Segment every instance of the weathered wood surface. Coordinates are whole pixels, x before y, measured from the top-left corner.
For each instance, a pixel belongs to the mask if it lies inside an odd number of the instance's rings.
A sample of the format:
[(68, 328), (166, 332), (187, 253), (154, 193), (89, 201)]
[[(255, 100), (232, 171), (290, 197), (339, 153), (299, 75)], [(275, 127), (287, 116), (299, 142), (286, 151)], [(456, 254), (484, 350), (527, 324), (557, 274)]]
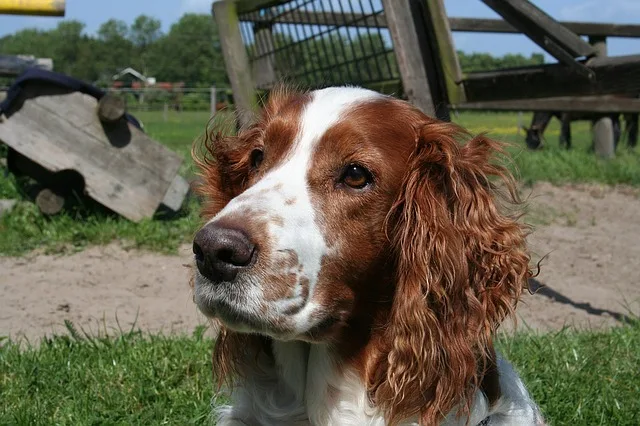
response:
[(435, 36), (438, 51), (438, 55), (444, 78), (449, 102), (454, 104), (464, 102), (466, 99), (462, 83), (463, 77), (461, 67), (459, 63), (458, 56), (453, 39), (443, 0), (426, 0), (428, 10), (432, 28)]
[(561, 50), (565, 51), (574, 58), (590, 56), (593, 52), (593, 47), (536, 6), (528, 0), (481, 0), (487, 5), (522, 33), (526, 35), (543, 49), (560, 61), (564, 60), (549, 46), (557, 45)]
[(182, 176), (176, 175), (170, 185), (162, 201), (162, 204), (167, 207), (171, 210), (175, 212), (179, 211), (183, 203), (186, 196), (190, 189), (189, 184)]
[(0, 140), (22, 155), (36, 162), (49, 171), (76, 170), (84, 179), (86, 193), (95, 200), (132, 221), (138, 221), (152, 216), (169, 191), (179, 170), (182, 160), (177, 154), (153, 140), (124, 119), (108, 125), (101, 123), (96, 113), (98, 102), (94, 97), (77, 92), (72, 92), (50, 85), (29, 83), (18, 100), (0, 123)]
[(110, 93), (106, 93), (99, 101), (97, 111), (99, 119), (106, 123), (113, 123), (121, 119), (125, 115), (126, 105), (124, 99), (116, 94)]
[(595, 57), (584, 63), (587, 67), (595, 72), (596, 77), (594, 81), (567, 71), (567, 67), (561, 64), (552, 64), (515, 69), (473, 73), (468, 74), (465, 79), (465, 88), (468, 102), (536, 98), (541, 98), (553, 96), (582, 96), (633, 93), (640, 93), (640, 55), (610, 57)]
[(45, 16), (50, 16), (61, 17), (65, 16), (66, 4), (66, 0), (0, 0), (0, 14)]
[(626, 98), (610, 95), (603, 96), (558, 97), (534, 99), (468, 102), (452, 106), (460, 110), (481, 110), (504, 111), (549, 111), (572, 112), (631, 113), (640, 112), (640, 99), (636, 98)]
[(13, 77), (19, 75), (28, 68), (37, 68), (49, 70), (52, 70), (53, 66), (53, 61), (48, 58), (36, 58), (32, 56), (24, 56), (0, 55), (0, 76), (5, 77)]
[(410, 6), (410, 0), (382, 0), (385, 9), (390, 32), (393, 40), (394, 50), (404, 89), (409, 101), (427, 114), (435, 117), (436, 113), (435, 105), (437, 101), (433, 98), (431, 91), (431, 85), (428, 78), (425, 63), (416, 25)]
[(240, 32), (237, 7), (236, 2), (221, 1), (212, 3), (212, 13), (219, 31), (221, 48), (223, 54), (226, 70), (232, 87), (237, 117), (242, 127), (251, 123), (258, 105), (255, 90), (255, 85), (251, 75), (251, 69), (247, 53)]

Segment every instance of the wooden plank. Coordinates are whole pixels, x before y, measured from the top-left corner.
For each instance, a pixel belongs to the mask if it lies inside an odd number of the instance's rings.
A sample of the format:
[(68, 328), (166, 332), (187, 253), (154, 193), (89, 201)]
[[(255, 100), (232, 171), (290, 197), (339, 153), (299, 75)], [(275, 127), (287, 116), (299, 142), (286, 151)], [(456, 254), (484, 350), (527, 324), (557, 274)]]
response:
[(452, 108), (460, 110), (478, 110), (501, 111), (547, 111), (570, 112), (625, 113), (633, 113), (640, 112), (640, 99), (636, 98), (627, 98), (608, 95), (606, 96), (555, 97), (550, 98), (506, 100), (499, 101), (471, 102), (453, 105)]
[(431, 25), (435, 34), (435, 40), (438, 48), (439, 56), (439, 61), (441, 65), (446, 87), (448, 98), (451, 103), (463, 103), (466, 99), (464, 89), (462, 85), (462, 73), (449, 25), (443, 0), (426, 0), (428, 12), (430, 19)]
[(0, 55), (0, 77), (13, 77), (19, 75), (28, 68), (32, 67), (41, 69), (52, 70), (53, 66), (53, 61), (48, 58), (36, 58), (32, 56), (20, 55), (16, 56), (8, 55)]
[(240, 32), (237, 7), (233, 1), (213, 2), (212, 13), (219, 31), (221, 47), (228, 76), (232, 87), (238, 121), (241, 126), (247, 126), (253, 119), (254, 113), (258, 107), (257, 97), (255, 91), (255, 85), (251, 76), (251, 69), (247, 53)]
[(437, 102), (432, 96), (431, 90), (432, 86), (429, 80), (423, 56), (423, 51), (413, 15), (410, 6), (410, 0), (383, 0), (390, 32), (393, 40), (394, 51), (401, 76), (405, 93), (411, 103), (415, 105), (428, 115), (435, 116), (436, 112), (435, 106)]
[(593, 54), (593, 47), (559, 23), (539, 8), (527, 0), (481, 0), (488, 6), (546, 51), (560, 61), (565, 60), (552, 46), (556, 45), (574, 57), (587, 57)]
[(162, 204), (169, 209), (174, 212), (178, 212), (181, 208), (189, 190), (189, 185), (187, 181), (180, 175), (176, 175), (173, 180), (163, 199)]
[(578, 77), (574, 74), (569, 72), (565, 66), (560, 64), (552, 64), (488, 72), (468, 73), (465, 79), (465, 88), (468, 102), (490, 101), (548, 97), (557, 96), (579, 96), (613, 94), (635, 94), (640, 93), (640, 55), (631, 55), (613, 57), (593, 58), (583, 64), (596, 73), (596, 81)]
[(64, 17), (66, 8), (66, 0), (0, 0), (0, 15), (6, 14), (13, 15), (26, 15), (45, 16)]
[[(634, 24), (618, 24), (568, 21), (560, 21), (559, 23), (575, 34), (587, 36), (621, 37), (632, 38), (640, 38), (640, 25)], [(496, 33), (521, 33), (514, 26), (503, 20), (497, 19), (454, 18), (452, 16), (449, 20), (452, 31), (467, 32)]]
[(8, 111), (0, 126), (0, 140), (24, 156), (36, 162), (49, 171), (76, 170), (84, 177), (86, 193), (96, 201), (127, 218), (134, 221), (152, 217), (167, 193), (183, 161), (178, 155), (162, 145), (152, 140), (139, 129), (123, 120), (113, 125), (103, 126), (96, 114), (97, 100), (91, 96), (76, 92), (68, 92), (60, 88), (42, 84), (27, 84), (16, 104), (21, 105), (20, 109)]

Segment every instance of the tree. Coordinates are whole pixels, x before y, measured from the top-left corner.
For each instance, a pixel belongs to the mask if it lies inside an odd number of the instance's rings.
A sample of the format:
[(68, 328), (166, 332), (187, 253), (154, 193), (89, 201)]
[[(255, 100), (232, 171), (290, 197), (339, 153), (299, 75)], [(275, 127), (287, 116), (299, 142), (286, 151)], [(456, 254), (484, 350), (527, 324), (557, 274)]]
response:
[(96, 60), (100, 73), (99, 79), (104, 83), (110, 82), (112, 75), (121, 70), (131, 65), (135, 56), (133, 43), (129, 38), (129, 27), (125, 22), (118, 20), (111, 19), (102, 24), (98, 30), (98, 40), (96, 51)]
[(219, 46), (219, 37), (217, 28), (210, 16), (197, 14), (184, 14), (180, 20), (171, 27), (169, 33), (151, 46), (147, 55), (149, 71), (159, 80), (170, 81), (183, 81), (192, 86), (200, 84), (208, 86), (214, 84), (222, 85), (228, 84), (222, 56)]
[(133, 43), (134, 49), (134, 56), (131, 65), (146, 74), (148, 73), (148, 51), (162, 36), (160, 20), (144, 15), (139, 15), (134, 21), (129, 30), (129, 40)]
[(118, 41), (127, 39), (129, 34), (129, 29), (127, 24), (123, 21), (114, 19), (110, 19), (102, 24), (98, 30), (97, 34), (100, 41), (107, 42), (113, 40), (118, 40)]
[(462, 70), (465, 72), (472, 72), (485, 71), (495, 69), (509, 68), (533, 65), (539, 65), (544, 63), (544, 56), (541, 54), (533, 54), (528, 58), (520, 54), (508, 54), (502, 57), (495, 57), (487, 53), (476, 53), (466, 54), (462, 51), (458, 51), (458, 55)]

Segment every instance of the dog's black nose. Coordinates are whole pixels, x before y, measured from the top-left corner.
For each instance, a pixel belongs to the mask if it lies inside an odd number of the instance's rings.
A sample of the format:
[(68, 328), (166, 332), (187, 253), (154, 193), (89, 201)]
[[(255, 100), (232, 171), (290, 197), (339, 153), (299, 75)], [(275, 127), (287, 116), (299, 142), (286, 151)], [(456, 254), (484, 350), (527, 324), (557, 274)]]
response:
[(210, 222), (198, 231), (193, 241), (193, 250), (198, 269), (203, 276), (215, 283), (234, 280), (239, 271), (249, 268), (257, 254), (256, 247), (242, 231), (223, 227)]

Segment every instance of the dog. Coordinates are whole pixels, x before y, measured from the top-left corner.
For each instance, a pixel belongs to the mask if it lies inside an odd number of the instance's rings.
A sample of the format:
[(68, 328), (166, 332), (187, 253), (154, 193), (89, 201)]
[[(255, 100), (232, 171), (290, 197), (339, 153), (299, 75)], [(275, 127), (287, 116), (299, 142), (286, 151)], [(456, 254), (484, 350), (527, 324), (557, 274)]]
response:
[(257, 122), (233, 136), (210, 133), (196, 162), (201, 174), (204, 224), (195, 235), (193, 293), (198, 309), (220, 326), (212, 362), (220, 388), (229, 387), (232, 403), (216, 408), (217, 425), (543, 425), (543, 417), (514, 368), (492, 346), (496, 329), (514, 310), (533, 273), (526, 244), (527, 227), (501, 207), (500, 200), (520, 205), (512, 176), (493, 157), (504, 152), (501, 144), (483, 136), (472, 137), (456, 125), (431, 118), (407, 102), (359, 87), (331, 87), (313, 91), (273, 90)]

